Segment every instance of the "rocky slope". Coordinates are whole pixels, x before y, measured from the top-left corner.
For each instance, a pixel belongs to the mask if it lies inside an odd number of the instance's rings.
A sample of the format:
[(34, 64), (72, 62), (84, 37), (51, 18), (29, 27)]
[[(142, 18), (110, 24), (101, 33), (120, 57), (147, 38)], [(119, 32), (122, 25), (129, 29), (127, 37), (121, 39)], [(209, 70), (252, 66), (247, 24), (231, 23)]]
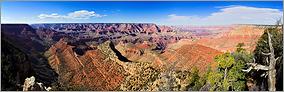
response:
[(71, 49), (75, 46), (68, 45), (62, 38), (61, 40), (51, 47), (46, 53), (49, 60), (49, 63), (56, 71), (59, 75), (59, 83), (65, 87), (67, 88), (64, 90), (115, 90), (120, 84), (123, 80), (124, 78), (122, 74), (122, 67), (116, 62), (120, 62), (114, 53), (115, 52), (108, 52), (109, 47), (110, 43), (105, 43), (96, 48), (92, 50), (88, 50), (86, 53), (81, 56), (78, 55)]
[[(128, 59), (134, 62), (147, 62), (154, 66), (155, 69), (159, 69), (167, 67), (173, 62), (177, 62), (176, 66), (174, 67), (178, 70), (191, 70), (191, 68), (196, 67), (201, 71), (199, 72), (205, 72), (208, 67), (212, 62), (213, 65), (214, 57), (219, 54), (223, 53), (219, 51), (208, 47), (197, 44), (188, 44), (172, 43), (170, 45), (162, 54), (152, 50), (156, 47), (152, 44), (147, 42), (145, 42), (141, 44), (123, 44), (121, 43), (117, 45), (116, 46), (116, 47), (120, 53)], [(182, 46), (177, 46), (177, 45), (181, 45)]]
[(208, 67), (212, 64), (214, 65), (214, 57), (220, 54), (222, 54), (223, 53), (219, 51), (208, 47), (197, 44), (187, 44), (189, 45), (184, 45), (179, 48), (175, 49), (168, 49), (165, 53), (161, 54), (162, 58), (161, 61), (163, 61), (164, 66), (173, 62), (177, 62), (176, 67), (177, 69), (182, 70), (190, 70), (195, 67), (198, 68), (201, 73), (204, 73)]
[[(124, 48), (123, 47), (122, 43), (115, 46), (111, 41), (107, 41), (97, 46), (92, 47), (94, 50), (88, 50), (85, 54), (81, 55), (77, 55), (75, 51), (71, 49), (76, 47), (69, 44), (62, 39), (51, 47), (46, 53), (49, 60), (49, 64), (56, 70), (59, 75), (59, 83), (61, 86), (57, 88), (60, 90), (121, 90), (126, 91), (145, 90), (149, 91), (170, 90), (187, 90), (188, 83), (190, 72), (188, 72), (188, 66), (184, 66), (185, 69), (179, 69), (174, 66), (173, 67), (171, 62), (164, 62), (163, 68), (158, 68), (154, 63), (157, 61), (153, 61), (151, 58), (161, 59), (152, 52), (138, 52), (134, 49), (141, 49), (148, 50), (151, 48), (151, 44), (144, 43), (133, 46), (132, 50)], [(195, 62), (191, 61), (178, 61), (177, 66), (180, 66), (182, 63), (191, 62), (195, 63), (200, 61)], [(193, 46), (185, 46), (181, 48), (187, 49)], [(175, 85), (169, 85), (171, 79)], [(184, 49), (179, 51), (184, 51), (184, 53), (178, 52), (182, 54), (187, 53)], [(194, 48), (189, 50), (191, 50), (195, 53), (193, 50), (198, 48)], [(210, 47), (203, 50), (210, 50)], [(181, 58), (177, 55), (173, 55), (179, 58)], [(181, 84), (181, 88), (177, 86)], [(194, 66), (193, 63), (190, 67)], [(169, 57), (168, 55), (163, 57)], [(203, 55), (208, 55), (206, 54), (200, 54)], [(132, 56), (128, 55), (132, 54)]]

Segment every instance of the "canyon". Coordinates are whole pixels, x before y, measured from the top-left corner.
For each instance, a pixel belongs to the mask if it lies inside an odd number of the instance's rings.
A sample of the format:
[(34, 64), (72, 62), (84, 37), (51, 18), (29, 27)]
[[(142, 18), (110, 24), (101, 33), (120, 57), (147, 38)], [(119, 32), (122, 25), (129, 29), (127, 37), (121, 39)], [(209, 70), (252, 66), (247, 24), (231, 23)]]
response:
[[(7, 80), (6, 82), (15, 85), (23, 84), (25, 77), (35, 76), (37, 81), (42, 83), (46, 86), (50, 86), (55, 90), (139, 90), (139, 88), (151, 89), (153, 91), (160, 90), (150, 85), (156, 84), (160, 81), (165, 81), (158, 78), (166, 74), (169, 67), (173, 67), (175, 73), (191, 71), (194, 67), (198, 69), (201, 74), (205, 73), (208, 67), (216, 67), (214, 57), (226, 52), (233, 52), (236, 48), (237, 44), (244, 43), (247, 50), (251, 52), (254, 50), (257, 41), (264, 32), (263, 26), (247, 25), (238, 25), (210, 27), (164, 26), (149, 23), (52, 23), (50, 24), (1, 24), (1, 41), (7, 43), (2, 49), (8, 49), (15, 50), (14, 52), (4, 51), (8, 53), (5, 60), (11, 61), (11, 57), (7, 56), (12, 53), (20, 53), (19, 60), (24, 59), (19, 62), (8, 63), (6, 67), (15, 67), (19, 68), (9, 77), (18, 78), (19, 81), (11, 83)], [(142, 87), (136, 87), (128, 88), (127, 85), (131, 85), (130, 81), (137, 82)], [(187, 78), (182, 78), (180, 84), (182, 89), (187, 89), (184, 82)], [(20, 86), (13, 88), (18, 90)], [(25, 71), (23, 74), (18, 72)], [(23, 67), (28, 70), (22, 70)], [(7, 88), (7, 86), (2, 86)]]

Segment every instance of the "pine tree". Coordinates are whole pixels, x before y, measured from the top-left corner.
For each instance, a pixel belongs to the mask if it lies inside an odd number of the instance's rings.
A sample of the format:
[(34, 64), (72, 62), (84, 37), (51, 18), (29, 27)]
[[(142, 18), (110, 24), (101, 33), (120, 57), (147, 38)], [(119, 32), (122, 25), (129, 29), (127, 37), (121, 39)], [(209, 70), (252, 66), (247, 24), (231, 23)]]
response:
[(240, 60), (236, 60), (233, 55), (229, 53), (224, 53), (226, 54), (218, 55), (215, 59), (215, 61), (219, 64), (217, 69), (219, 70), (210, 72), (208, 76), (208, 80), (211, 86), (211, 90), (218, 90), (227, 91), (229, 90), (240, 91), (245, 89), (245, 80), (244, 82), (245, 77), (245, 73), (240, 70), (244, 67), (244, 63)]

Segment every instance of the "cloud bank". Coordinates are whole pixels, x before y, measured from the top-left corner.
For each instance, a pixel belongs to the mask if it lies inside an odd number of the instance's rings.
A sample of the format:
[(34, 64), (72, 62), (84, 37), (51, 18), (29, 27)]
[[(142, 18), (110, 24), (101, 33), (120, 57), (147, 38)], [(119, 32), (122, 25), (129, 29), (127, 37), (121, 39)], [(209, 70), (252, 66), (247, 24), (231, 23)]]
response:
[(102, 15), (98, 14), (93, 11), (81, 10), (77, 11), (76, 11), (66, 14), (68, 15), (60, 15), (56, 13), (48, 14), (42, 14), (38, 15), (38, 18), (43, 19), (89, 19), (93, 17), (97, 17), (96, 18), (107, 16), (106, 15)]
[(283, 12), (277, 9), (267, 8), (261, 8), (245, 6), (233, 5), (231, 6), (219, 7), (217, 8), (221, 8), (220, 11), (212, 13), (208, 16), (203, 17), (195, 16), (185, 16), (181, 15), (173, 14), (168, 15), (168, 17), (167, 21), (173, 24), (174, 25), (184, 24), (195, 25), (219, 25), (238, 24), (275, 24), (275, 21), (280, 18), (283, 18)]

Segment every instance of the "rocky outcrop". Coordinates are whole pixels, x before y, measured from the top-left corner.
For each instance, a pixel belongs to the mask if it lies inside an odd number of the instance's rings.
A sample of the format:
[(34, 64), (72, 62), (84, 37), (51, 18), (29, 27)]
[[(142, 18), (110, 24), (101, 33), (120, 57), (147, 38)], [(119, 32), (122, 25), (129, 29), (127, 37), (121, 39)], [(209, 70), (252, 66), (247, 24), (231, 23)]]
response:
[(26, 78), (23, 86), (23, 91), (49, 91), (53, 88), (50, 87), (47, 87), (42, 84), (44, 83), (36, 82), (36, 81), (34, 76), (29, 77), (31, 78)]
[(138, 59), (140, 59), (144, 57), (145, 57), (146, 54), (149, 54), (148, 50), (151, 50), (150, 44), (149, 44), (145, 41), (146, 42), (136, 44), (126, 43), (121, 42), (116, 45), (115, 48), (124, 56), (128, 59), (134, 62), (137, 61), (142, 61)]
[(174, 31), (171, 27), (163, 25), (159, 25), (161, 26), (158, 26), (160, 30), (160, 32), (173, 32)]

